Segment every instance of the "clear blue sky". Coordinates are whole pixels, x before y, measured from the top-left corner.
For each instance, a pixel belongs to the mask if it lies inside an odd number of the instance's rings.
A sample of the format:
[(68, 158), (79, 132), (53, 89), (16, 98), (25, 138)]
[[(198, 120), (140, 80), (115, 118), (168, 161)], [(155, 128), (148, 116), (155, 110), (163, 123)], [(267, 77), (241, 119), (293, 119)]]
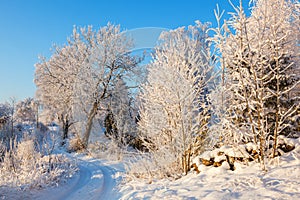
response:
[[(122, 28), (128, 30), (147, 27), (158, 27), (170, 29), (193, 24), (196, 19), (202, 22), (211, 21), (215, 26), (215, 20), (213, 11), (217, 4), (226, 11), (233, 11), (227, 0), (155, 0), (58, 0), (0, 0), (0, 102), (6, 101), (11, 97), (15, 97), (19, 100), (29, 97), (34, 97), (35, 91), (35, 86), (33, 82), (34, 74), (34, 65), (38, 60), (38, 55), (43, 55), (49, 58), (52, 55), (50, 49), (53, 43), (61, 45), (65, 43), (67, 37), (71, 35), (72, 31), (73, 25), (81, 26), (92, 25), (96, 28), (106, 25), (108, 21), (116, 24), (120, 24)], [(240, 0), (231, 0), (236, 6)], [(247, 6), (246, 0), (244, 5)]]

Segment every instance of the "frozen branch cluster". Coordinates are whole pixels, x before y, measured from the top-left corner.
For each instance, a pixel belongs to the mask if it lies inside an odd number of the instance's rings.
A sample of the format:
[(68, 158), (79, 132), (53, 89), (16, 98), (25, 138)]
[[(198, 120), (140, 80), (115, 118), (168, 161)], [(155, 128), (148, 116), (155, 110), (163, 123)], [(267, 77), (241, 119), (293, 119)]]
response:
[[(219, 122), (217, 126), (222, 130), (220, 133), (221, 141), (227, 144), (236, 144), (249, 141), (253, 142), (259, 146), (260, 152), (260, 160), (264, 168), (264, 161), (269, 144), (273, 146), (273, 157), (277, 155), (277, 138), (280, 134), (290, 136), (299, 132), (299, 55), (300, 51), (299, 40), (299, 2), (295, 2), (282, 0), (274, 0), (270, 1), (262, 0), (253, 1), (252, 11), (250, 17), (246, 17), (242, 6), (235, 8), (235, 12), (229, 21), (225, 22), (223, 26), (216, 29), (216, 34), (213, 39), (220, 54), (220, 59), (222, 80), (218, 90), (221, 94), (219, 104), (215, 104), (217, 108)], [(216, 12), (217, 18), (220, 19), (220, 15)], [(217, 98), (214, 95), (212, 99)]]
[[(37, 151), (36, 146), (35, 140), (31, 138), (25, 138), (20, 142), (15, 141), (17, 140), (11, 141), (10, 149), (4, 148), (4, 154), (0, 161), (0, 175), (1, 177), (0, 186), (16, 187), (20, 187), (23, 189), (34, 188), (38, 188), (45, 187), (51, 185), (55, 185), (61, 182), (61, 181), (70, 177), (77, 171), (76, 163), (61, 155), (52, 154), (52, 152), (47, 152), (50, 154), (46, 154), (42, 151)], [(45, 150), (51, 150), (49, 149), (42, 148)]]
[(157, 166), (157, 170), (164, 175), (181, 172), (187, 173), (190, 169), (190, 164), (191, 156), (202, 151), (205, 142), (210, 115), (209, 112), (209, 103), (207, 97), (209, 90), (209, 84), (213, 77), (213, 66), (211, 62), (211, 58), (207, 33), (208, 25), (196, 21), (196, 25), (187, 28), (183, 27), (167, 32), (162, 33), (160, 39), (160, 43), (155, 49), (155, 53), (153, 57), (153, 61), (148, 67), (149, 72), (147, 78), (147, 83), (142, 86), (142, 92), (140, 96), (141, 104), (139, 127), (139, 136), (143, 143), (150, 152), (152, 156), (153, 161)]
[(109, 100), (112, 96), (114, 88), (121, 82), (130, 79), (129, 73), (134, 73), (134, 69), (138, 62), (138, 59), (130, 55), (130, 49), (133, 43), (120, 30), (120, 26), (113, 25), (108, 22), (107, 26), (101, 28), (97, 31), (94, 31), (91, 26), (84, 28), (78, 28), (74, 27), (72, 36), (64, 47), (55, 47), (53, 56), (48, 60), (41, 58), (40, 62), (36, 64), (35, 82), (37, 86), (37, 96), (44, 106), (45, 110), (50, 109), (56, 116), (63, 125), (64, 133), (64, 139), (67, 138), (69, 128), (75, 123), (75, 129), (81, 138), (83, 147), (87, 147), (95, 118), (100, 111), (111, 110), (109, 107)]

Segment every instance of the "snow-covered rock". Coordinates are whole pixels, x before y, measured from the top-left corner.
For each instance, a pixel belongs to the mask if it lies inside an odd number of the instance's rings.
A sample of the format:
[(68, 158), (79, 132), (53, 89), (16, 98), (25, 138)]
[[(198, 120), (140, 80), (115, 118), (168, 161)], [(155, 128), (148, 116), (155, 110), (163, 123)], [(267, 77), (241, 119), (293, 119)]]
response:
[(214, 158), (214, 162), (218, 162), (219, 163), (223, 161), (226, 161), (226, 157), (223, 153), (223, 155), (217, 156)]
[(231, 148), (225, 150), (224, 153), (228, 156), (236, 158), (244, 158), (248, 159), (250, 157), (248, 153), (245, 149), (244, 146), (240, 145), (238, 146), (234, 146)]
[(201, 164), (206, 165), (204, 166), (209, 166), (213, 165), (214, 167), (218, 167), (222, 166), (223, 163), (226, 162), (228, 163), (229, 167), (228, 169), (235, 170), (234, 163), (237, 160), (241, 162), (248, 162), (249, 158), (251, 157), (246, 149), (247, 149), (252, 152), (252, 151), (257, 149), (258, 148), (251, 144), (247, 145), (249, 146), (240, 145), (236, 146), (221, 146), (220, 148), (216, 148), (210, 151), (206, 151), (201, 154), (198, 158), (199, 162), (193, 161), (198, 167), (199, 169)]
[(294, 139), (288, 138), (282, 135), (278, 136), (277, 142), (278, 146), (278, 149), (280, 149), (286, 153), (287, 152), (289, 152), (293, 150), (294, 148), (295, 150), (295, 146)]

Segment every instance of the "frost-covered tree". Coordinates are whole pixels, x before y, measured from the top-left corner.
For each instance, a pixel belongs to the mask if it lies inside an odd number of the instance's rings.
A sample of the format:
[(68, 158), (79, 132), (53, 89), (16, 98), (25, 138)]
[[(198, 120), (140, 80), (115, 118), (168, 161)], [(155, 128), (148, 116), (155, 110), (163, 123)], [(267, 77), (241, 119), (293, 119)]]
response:
[(37, 96), (44, 106), (45, 109), (49, 109), (56, 113), (58, 118), (63, 124), (65, 133), (63, 134), (65, 138), (68, 128), (72, 123), (76, 122), (78, 132), (82, 135), (82, 142), (84, 147), (87, 146), (94, 119), (99, 110), (105, 106), (105, 100), (111, 95), (110, 92), (114, 86), (115, 81), (121, 77), (125, 78), (138, 63), (138, 59), (130, 55), (130, 48), (133, 46), (131, 40), (121, 33), (120, 26), (109, 24), (96, 31), (90, 26), (86, 28), (78, 28), (74, 27), (73, 34), (66, 45), (61, 48), (55, 46), (55, 52), (49, 60), (42, 58), (40, 63), (36, 64), (36, 73), (35, 82), (37, 86)]
[(40, 62), (35, 65), (36, 69), (35, 74), (35, 83), (37, 87), (36, 96), (42, 105), (43, 107), (43, 115), (48, 115), (47, 123), (58, 120), (62, 124), (63, 130), (63, 139), (67, 138), (69, 129), (74, 122), (73, 110), (74, 106), (75, 90), (74, 86), (77, 80), (78, 73), (83, 66), (90, 54), (85, 44), (80, 39), (76, 29), (74, 27), (73, 33), (67, 44), (62, 47), (55, 46), (53, 54), (49, 60), (44, 57), (40, 57)]
[(16, 120), (15, 116), (16, 106), (16, 100), (13, 96), (9, 101), (3, 104), (0, 104), (0, 140), (2, 140), (7, 147), (9, 147), (9, 143), (17, 137), (19, 136), (15, 130)]
[(192, 154), (200, 150), (206, 137), (208, 123), (209, 119), (208, 102), (206, 96), (208, 92), (209, 88), (208, 84), (212, 75), (212, 69), (209, 46), (207, 40), (208, 36), (206, 32), (208, 28), (208, 24), (202, 24), (197, 21), (195, 26), (183, 27), (167, 32), (162, 33), (160, 37), (160, 44), (156, 47), (152, 62), (148, 67), (149, 72), (147, 78), (147, 82), (143, 85), (140, 97), (141, 101), (141, 105), (139, 127), (139, 132), (141, 140), (153, 156), (154, 161), (164, 176), (175, 171), (187, 173), (190, 168), (190, 161)]
[(106, 102), (107, 98), (111, 97), (113, 90), (120, 78), (127, 79), (133, 72), (139, 61), (140, 60), (129, 53), (133, 45), (132, 41), (122, 33), (119, 25), (116, 26), (108, 23), (108, 25), (99, 29), (98, 31), (93, 31), (90, 26), (88, 29), (81, 29), (81, 38), (91, 51), (91, 54), (85, 64), (81, 69), (77, 79), (75, 92), (76, 100), (76, 106), (85, 114), (82, 116), (83, 122), (83, 144), (86, 148), (89, 138), (91, 132), (94, 119), (99, 110), (107, 105)]
[(27, 98), (22, 101), (17, 102), (16, 107), (15, 114), (15, 118), (17, 122), (17, 123), (28, 122), (30, 123), (38, 121), (37, 120), (37, 107), (38, 105), (36, 101), (32, 98)]
[(7, 122), (10, 115), (10, 109), (11, 109), (9, 104), (7, 103), (0, 103), (0, 114), (1, 124), (5, 124)]
[(6, 146), (8, 144), (9, 140), (13, 138), (13, 137), (10, 130), (11, 112), (11, 107), (9, 103), (1, 103), (0, 106), (0, 140), (4, 142)]
[(299, 113), (299, 96), (293, 96), (294, 90), (299, 84), (300, 79), (299, 74), (300, 64), (299, 60), (300, 52), (299, 40), (300, 16), (300, 6), (299, 1), (275, 0), (272, 1), (258, 0), (255, 3), (250, 20), (252, 21), (249, 26), (250, 32), (258, 29), (261, 24), (264, 26), (263, 31), (264, 34), (259, 39), (265, 41), (263, 45), (256, 47), (261, 49), (261, 64), (266, 65), (264, 73), (266, 77), (265, 80), (265, 86), (269, 96), (264, 103), (267, 110), (267, 122), (269, 126), (269, 134), (273, 140), (273, 157), (277, 154), (277, 136), (281, 134), (288, 136), (296, 132), (296, 127), (293, 121), (300, 121), (298, 119), (297, 110)]
[(108, 111), (105, 120), (106, 134), (116, 139), (119, 145), (123, 145), (127, 144), (135, 137), (136, 133), (136, 125), (132, 111), (132, 104), (130, 96), (130, 92), (124, 80), (120, 79), (116, 80), (115, 84), (111, 92), (111, 96), (107, 99), (107, 103)]
[(247, 18), (242, 7), (236, 8), (236, 12), (229, 21), (224, 24), (223, 28), (224, 32), (219, 29), (215, 37), (216, 45), (220, 52), (221, 56), (220, 62), (223, 70), (222, 89), (222, 100), (223, 109), (220, 116), (220, 122), (223, 132), (221, 137), (224, 142), (232, 144), (247, 141), (251, 141), (259, 145), (260, 149), (260, 159), (263, 166), (267, 147), (267, 143), (271, 138), (273, 141), (273, 156), (275, 155), (276, 147), (277, 135), (286, 132), (290, 132), (295, 128), (291, 122), (297, 117), (297, 110), (299, 110), (298, 97), (294, 96), (292, 99), (290, 95), (299, 83), (299, 74), (295, 73), (299, 70), (299, 41), (297, 38), (299, 34), (299, 7), (295, 6), (298, 2), (279, 0), (265, 1), (267, 0), (258, 0), (253, 2), (252, 14)]

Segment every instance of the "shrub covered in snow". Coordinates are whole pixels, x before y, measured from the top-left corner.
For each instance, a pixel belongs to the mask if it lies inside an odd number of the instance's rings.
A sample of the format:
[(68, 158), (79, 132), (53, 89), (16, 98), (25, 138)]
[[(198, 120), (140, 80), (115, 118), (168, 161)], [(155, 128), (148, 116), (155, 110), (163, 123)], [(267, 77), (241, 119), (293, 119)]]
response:
[(69, 152), (75, 152), (80, 151), (84, 149), (84, 146), (82, 141), (79, 137), (75, 137), (69, 140), (68, 149)]
[(95, 142), (91, 142), (88, 146), (87, 150), (92, 157), (97, 158), (110, 160), (115, 161), (119, 161), (123, 160), (124, 156), (127, 152), (133, 148), (129, 146), (131, 144), (121, 144), (119, 139), (117, 138), (111, 137), (107, 137), (107, 136), (103, 134), (99, 140)]
[(27, 139), (20, 142), (11, 142), (11, 147), (9, 151), (6, 151), (2, 162), (0, 162), (0, 186), (19, 187), (23, 188), (40, 187), (56, 184), (62, 179), (72, 176), (75, 172), (77, 170), (76, 163), (70, 161), (69, 159), (62, 155), (43, 155), (35, 149), (35, 141), (31, 139)]
[(190, 169), (190, 163), (192, 156), (202, 151), (205, 147), (207, 137), (208, 125), (210, 120), (209, 105), (207, 95), (210, 90), (210, 85), (211, 81), (214, 76), (214, 67), (210, 61), (210, 43), (205, 40), (208, 39), (207, 31), (208, 29), (208, 24), (202, 24), (198, 20), (194, 26), (183, 27), (161, 34), (160, 39), (161, 41), (155, 49), (155, 55), (153, 55), (153, 63), (149, 64), (148, 68), (147, 83), (142, 86), (142, 91), (139, 96), (141, 100), (140, 120), (138, 123), (139, 133), (138, 131), (139, 138), (145, 148), (151, 155), (152, 162), (154, 170), (154, 174), (160, 174), (167, 177), (172, 176), (177, 173), (183, 173), (187, 174)]

